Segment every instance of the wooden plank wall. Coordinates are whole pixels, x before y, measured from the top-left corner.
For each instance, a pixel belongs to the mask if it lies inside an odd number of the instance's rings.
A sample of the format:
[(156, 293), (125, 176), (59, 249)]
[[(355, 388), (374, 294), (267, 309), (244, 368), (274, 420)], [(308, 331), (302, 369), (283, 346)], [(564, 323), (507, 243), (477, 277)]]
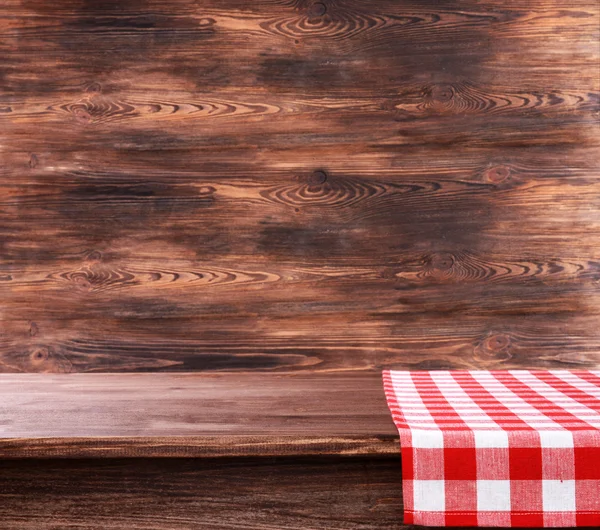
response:
[(597, 367), (600, 363), (600, 127), (599, 6), (595, 0), (360, 0), (203, 0), (3, 0), (0, 6), (0, 366), (3, 372), (168, 371), (332, 371), (401, 368)]

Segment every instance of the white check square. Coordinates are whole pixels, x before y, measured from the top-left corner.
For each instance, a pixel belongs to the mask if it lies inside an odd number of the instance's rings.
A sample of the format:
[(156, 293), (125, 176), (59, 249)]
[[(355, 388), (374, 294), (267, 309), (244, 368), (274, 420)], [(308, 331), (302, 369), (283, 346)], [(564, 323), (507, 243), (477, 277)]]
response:
[(412, 437), (412, 446), (416, 448), (444, 448), (443, 432), (439, 430), (428, 430), (414, 429), (411, 431)]
[(435, 512), (443, 512), (445, 509), (445, 480), (414, 480), (413, 485), (414, 511)]
[(576, 507), (575, 496), (575, 480), (542, 480), (542, 487), (543, 509), (546, 512), (568, 512), (575, 511)]
[(541, 430), (539, 433), (541, 445), (542, 448), (574, 448), (573, 436), (571, 432), (566, 430), (562, 431), (557, 430), (549, 431)]
[(487, 511), (491, 512), (500, 511), (510, 511), (511, 507), (510, 496), (510, 480), (477, 480), (477, 507), (478, 511)]
[(476, 430), (473, 431), (476, 448), (509, 448), (509, 443), (507, 431), (499, 430)]

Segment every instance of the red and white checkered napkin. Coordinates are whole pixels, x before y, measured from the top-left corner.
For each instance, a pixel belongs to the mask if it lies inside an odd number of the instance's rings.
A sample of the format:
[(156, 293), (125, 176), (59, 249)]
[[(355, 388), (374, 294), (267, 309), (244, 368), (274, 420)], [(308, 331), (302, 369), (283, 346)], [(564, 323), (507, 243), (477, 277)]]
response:
[(537, 371), (516, 370), (512, 371), (384, 371), (384, 383), (389, 407), (400, 433), (405, 511), (405, 523), (438, 526), (490, 526), (523, 527), (600, 526), (600, 371)]

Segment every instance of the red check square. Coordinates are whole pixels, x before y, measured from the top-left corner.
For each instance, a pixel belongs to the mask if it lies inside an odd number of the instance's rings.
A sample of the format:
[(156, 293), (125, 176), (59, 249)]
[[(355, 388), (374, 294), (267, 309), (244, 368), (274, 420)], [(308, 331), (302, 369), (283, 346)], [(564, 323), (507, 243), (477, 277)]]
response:
[(542, 447), (532, 448), (511, 447), (509, 450), (509, 472), (511, 480), (542, 480)]
[(445, 516), (445, 526), (478, 526), (478, 517), (476, 513), (468, 514), (460, 513), (456, 514), (448, 512)]
[(575, 477), (578, 480), (600, 480), (600, 447), (574, 447), (574, 455)]
[(544, 517), (543, 513), (523, 513), (513, 512), (511, 515), (511, 527), (544, 527)]
[(477, 478), (477, 450), (474, 448), (448, 448), (444, 449), (444, 476), (445, 480), (456, 480), (475, 481)]
[(413, 448), (408, 446), (401, 446), (401, 462), (403, 478), (405, 480), (414, 480), (414, 467)]

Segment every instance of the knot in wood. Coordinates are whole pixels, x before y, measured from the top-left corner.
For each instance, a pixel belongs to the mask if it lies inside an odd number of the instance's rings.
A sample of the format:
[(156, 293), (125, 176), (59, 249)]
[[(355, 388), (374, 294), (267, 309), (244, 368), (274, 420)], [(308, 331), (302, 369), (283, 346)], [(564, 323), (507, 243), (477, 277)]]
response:
[(393, 280), (397, 279), (397, 275), (396, 277), (397, 272), (394, 268), (390, 267), (387, 267), (382, 270), (381, 275), (382, 278), (388, 280)]
[(503, 165), (498, 165), (500, 166), (495, 166), (489, 169), (486, 173), (486, 177), (490, 182), (495, 183), (500, 183), (506, 180), (510, 175), (510, 168)]
[(76, 120), (81, 123), (88, 123), (91, 121), (92, 117), (90, 113), (84, 108), (78, 107), (73, 110), (73, 116), (74, 114)]
[(449, 85), (435, 85), (431, 90), (430, 95), (433, 100), (439, 102), (443, 103), (448, 102), (454, 98), (454, 89)]
[(326, 172), (322, 170), (316, 170), (311, 174), (307, 180), (308, 185), (320, 185), (324, 184), (327, 180), (328, 176)]
[(486, 337), (476, 346), (474, 352), (476, 360), (477, 359), (485, 361), (491, 360), (498, 361), (506, 361), (512, 358), (511, 347), (511, 337), (502, 333), (491, 333)]
[(30, 360), (31, 358), (32, 363), (37, 364), (42, 363), (48, 360), (49, 356), (49, 352), (48, 348), (44, 347), (38, 347), (33, 350), (30, 355)]
[(88, 93), (94, 94), (98, 94), (102, 92), (102, 88), (100, 84), (96, 82), (93, 82), (86, 87), (85, 91)]
[(493, 334), (485, 339), (484, 344), (487, 349), (492, 352), (500, 352), (506, 350), (510, 345), (510, 339), (508, 335), (502, 334)]
[(198, 191), (199, 194), (202, 195), (206, 196), (207, 195), (212, 195), (216, 190), (214, 187), (210, 186), (201, 186)]
[(454, 264), (455, 260), (452, 254), (446, 253), (437, 253), (432, 256), (430, 261), (431, 265), (434, 269), (443, 270), (447, 270), (451, 268)]
[(308, 9), (308, 16), (312, 18), (315, 17), (320, 17), (324, 15), (327, 11), (327, 6), (322, 2), (314, 2)]
[(88, 279), (86, 275), (78, 274), (73, 274), (72, 280), (76, 288), (77, 289), (83, 291), (90, 291), (92, 288), (92, 284)]

